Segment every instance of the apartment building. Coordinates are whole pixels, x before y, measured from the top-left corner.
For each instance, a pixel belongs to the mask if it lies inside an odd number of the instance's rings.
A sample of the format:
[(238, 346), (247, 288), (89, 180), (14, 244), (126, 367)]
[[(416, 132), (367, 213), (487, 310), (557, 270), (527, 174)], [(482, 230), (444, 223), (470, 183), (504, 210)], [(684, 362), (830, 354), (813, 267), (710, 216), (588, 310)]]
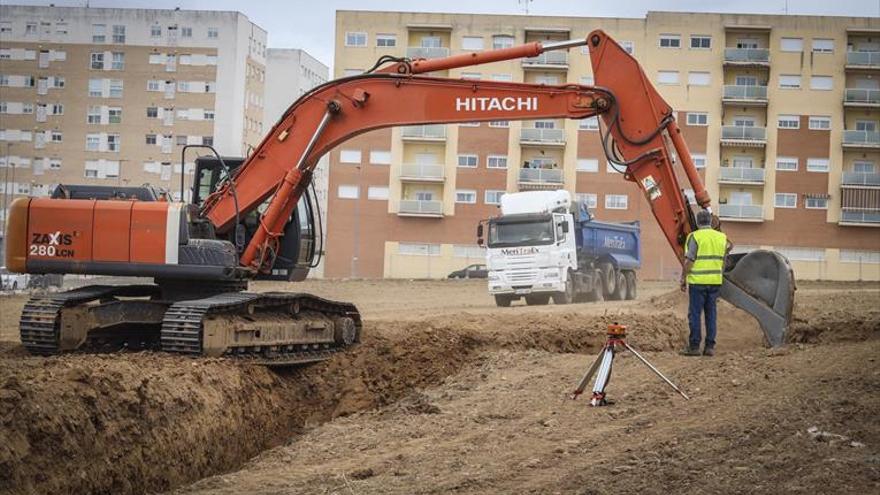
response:
[(59, 183), (79, 183), (133, 185), (149, 184), (179, 193), (181, 172), (192, 175), (194, 158), (206, 150), (189, 150), (181, 167), (181, 152), (184, 145), (211, 144), (224, 156), (242, 156), (263, 137), (266, 63), (266, 32), (239, 12), (102, 8), (43, 7), (2, 5), (0, 9), (0, 174), (6, 186), (1, 208), (17, 196), (45, 196)]
[[(271, 48), (267, 50), (266, 67), (266, 77), (264, 115), (264, 124), (266, 132), (279, 120), (287, 109), (299, 98), (311, 89), (327, 82), (329, 78), (329, 68), (302, 49), (291, 49)], [(314, 171), (313, 184), (321, 212), (327, 212), (328, 188), (328, 176), (329, 156), (322, 157)], [(322, 260), (317, 267), (310, 271), (310, 276), (317, 277), (323, 276), (324, 261)], [(326, 214), (321, 213), (321, 231), (326, 232), (327, 223)]]
[[(640, 61), (650, 79), (676, 111), (676, 116), (725, 229), (739, 251), (772, 247), (789, 257), (801, 279), (880, 280), (880, 18), (651, 12), (644, 18), (588, 18), (348, 11), (337, 12), (334, 76), (360, 74), (382, 55), (431, 58), (539, 41), (584, 38), (592, 29), (603, 28)], [(638, 189), (607, 164), (599, 143), (597, 119), (433, 125), (378, 130), (356, 137), (331, 152), (327, 277), (445, 277), (448, 272), (484, 258), (474, 239), (477, 221), (495, 215), (502, 194), (521, 190), (565, 188), (590, 205), (598, 218), (611, 221), (641, 220), (643, 235), (644, 278), (676, 277), (680, 269)], [(442, 72), (443, 77), (553, 84), (593, 84), (587, 49), (574, 50)]]

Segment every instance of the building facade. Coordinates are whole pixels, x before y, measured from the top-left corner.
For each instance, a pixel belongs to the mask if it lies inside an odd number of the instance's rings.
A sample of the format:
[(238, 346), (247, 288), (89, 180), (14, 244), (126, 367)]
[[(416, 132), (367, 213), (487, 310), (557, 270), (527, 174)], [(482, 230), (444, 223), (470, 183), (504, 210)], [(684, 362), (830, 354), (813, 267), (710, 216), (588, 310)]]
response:
[[(337, 13), (334, 77), (359, 74), (383, 55), (430, 58), (538, 41), (583, 38), (596, 27), (605, 30), (640, 61), (647, 75), (676, 111), (676, 117), (726, 231), (740, 252), (760, 247), (776, 249), (789, 257), (800, 279), (880, 280), (880, 18), (870, 18), (651, 12), (642, 19), (589, 18), (343, 11)], [(599, 220), (642, 222), (644, 278), (674, 278), (681, 270), (638, 189), (607, 164), (600, 145), (597, 119), (416, 126), (378, 130), (354, 138), (330, 153), (327, 277), (445, 277), (447, 272), (484, 259), (474, 241), (477, 221), (495, 215), (501, 194), (539, 188), (565, 188), (590, 205)], [(444, 71), (440, 76), (547, 84), (593, 84), (588, 51), (576, 49), (537, 57)]]
[(190, 182), (195, 158), (208, 150), (189, 150), (182, 166), (181, 147), (190, 144), (211, 144), (225, 156), (241, 156), (262, 139), (266, 65), (266, 32), (239, 12), (97, 8), (37, 7), (0, 5), (0, 172), (6, 186), (1, 209), (17, 196), (46, 196), (60, 183), (135, 185), (147, 184), (168, 189), (178, 196), (182, 171)]
[[(327, 82), (329, 77), (329, 68), (324, 64), (301, 49), (289, 49), (271, 48), (267, 50), (266, 69), (266, 94), (264, 112), (264, 120), (266, 132), (279, 120), (290, 105), (312, 88)], [(326, 233), (327, 219), (323, 212), (327, 212), (329, 156), (322, 157), (314, 171), (313, 182), (318, 203), (321, 213), (321, 231)], [(310, 276), (323, 277), (324, 259), (310, 272)]]

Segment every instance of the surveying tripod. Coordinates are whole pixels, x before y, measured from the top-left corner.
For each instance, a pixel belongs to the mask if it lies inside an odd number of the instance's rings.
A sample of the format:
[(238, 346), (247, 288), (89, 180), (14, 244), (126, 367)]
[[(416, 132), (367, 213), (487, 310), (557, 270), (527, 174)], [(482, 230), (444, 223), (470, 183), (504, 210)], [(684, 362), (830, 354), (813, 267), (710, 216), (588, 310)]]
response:
[(616, 323), (608, 324), (605, 343), (598, 356), (584, 375), (575, 391), (570, 395), (570, 399), (576, 399), (586, 388), (594, 374), (598, 371), (590, 403), (593, 407), (608, 405), (605, 390), (610, 380), (613, 360), (616, 353), (628, 350), (685, 399), (689, 401), (689, 397), (632, 347), (626, 341), (626, 326)]

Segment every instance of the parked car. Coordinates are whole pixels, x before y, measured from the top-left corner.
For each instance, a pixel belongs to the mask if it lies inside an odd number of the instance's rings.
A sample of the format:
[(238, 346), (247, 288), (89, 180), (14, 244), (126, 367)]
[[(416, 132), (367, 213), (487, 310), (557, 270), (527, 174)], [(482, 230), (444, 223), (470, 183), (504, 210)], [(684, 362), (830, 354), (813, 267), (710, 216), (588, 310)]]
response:
[(4, 266), (0, 268), (0, 289), (5, 290), (21, 290), (27, 288), (31, 277), (27, 274), (11, 273)]
[(451, 272), (448, 276), (449, 279), (456, 278), (488, 278), (488, 271), (485, 264), (472, 264), (460, 270)]

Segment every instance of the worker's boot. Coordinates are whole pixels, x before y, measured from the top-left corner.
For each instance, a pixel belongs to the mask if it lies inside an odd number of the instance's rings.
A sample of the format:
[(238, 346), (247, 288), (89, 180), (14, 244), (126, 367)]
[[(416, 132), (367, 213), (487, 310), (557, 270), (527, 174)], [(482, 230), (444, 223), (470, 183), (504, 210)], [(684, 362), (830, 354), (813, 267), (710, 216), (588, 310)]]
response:
[(704, 347), (702, 355), (711, 357), (715, 355), (715, 350), (714, 346), (707, 346), (705, 347)]
[(700, 356), (701, 354), (699, 347), (695, 347), (689, 346), (687, 347), (679, 353), (685, 356)]

